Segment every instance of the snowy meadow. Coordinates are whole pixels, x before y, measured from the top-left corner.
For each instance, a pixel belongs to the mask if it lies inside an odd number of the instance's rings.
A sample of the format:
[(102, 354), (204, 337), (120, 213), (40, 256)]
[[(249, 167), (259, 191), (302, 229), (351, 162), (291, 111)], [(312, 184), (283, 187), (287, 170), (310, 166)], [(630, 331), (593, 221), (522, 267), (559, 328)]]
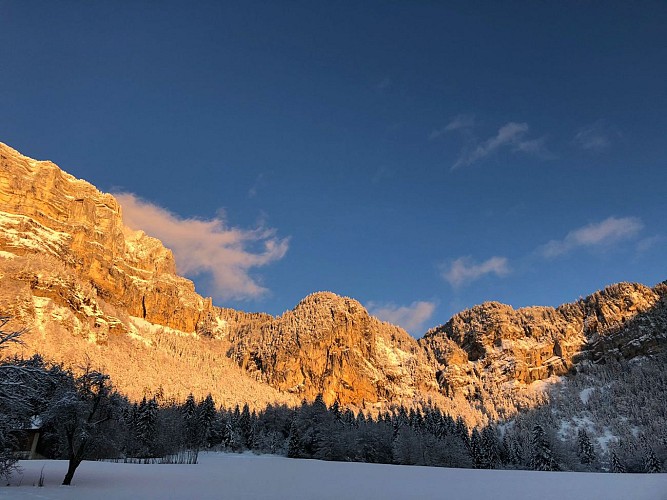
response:
[[(94, 499), (99, 500), (137, 498), (144, 499), (345, 499), (438, 499), (551, 500), (573, 499), (592, 500), (667, 500), (667, 474), (617, 474), (457, 469), (291, 459), (270, 455), (219, 453), (202, 453), (198, 465), (147, 465), (86, 461), (82, 463), (70, 487), (60, 486), (67, 467), (67, 461), (49, 460), (21, 461), (22, 473), (14, 476), (9, 486), (0, 487), (0, 498), (17, 499)], [(43, 470), (44, 487), (37, 486)]]

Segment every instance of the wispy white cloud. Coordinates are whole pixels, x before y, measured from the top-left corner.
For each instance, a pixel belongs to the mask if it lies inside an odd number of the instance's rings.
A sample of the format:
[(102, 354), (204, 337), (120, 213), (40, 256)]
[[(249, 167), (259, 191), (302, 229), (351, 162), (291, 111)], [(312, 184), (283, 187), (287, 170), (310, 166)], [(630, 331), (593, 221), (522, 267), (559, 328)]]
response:
[(575, 135), (573, 142), (582, 149), (594, 152), (601, 152), (606, 150), (612, 145), (612, 138), (620, 135), (618, 131), (608, 126), (602, 119), (579, 129)]
[(287, 253), (290, 239), (277, 237), (275, 229), (263, 227), (252, 229), (244, 229), (229, 227), (223, 217), (219, 216), (208, 220), (194, 219), (183, 219), (165, 209), (129, 193), (115, 194), (121, 205), (124, 223), (129, 227), (136, 230), (141, 229), (148, 235), (158, 238), (173, 251), (179, 272), (191, 277), (205, 273), (212, 276), (217, 299), (239, 299), (257, 297), (268, 291), (249, 274), (252, 269), (264, 266), (280, 259)]
[(427, 301), (416, 301), (407, 306), (398, 306), (392, 303), (385, 303), (369, 302), (366, 306), (370, 313), (382, 320), (399, 326), (412, 333), (420, 333), (424, 323), (431, 318), (435, 310), (436, 303)]
[(539, 251), (545, 258), (554, 258), (579, 248), (604, 247), (625, 240), (634, 238), (642, 230), (644, 226), (640, 218), (630, 217), (618, 218), (614, 217), (610, 217), (600, 222), (589, 224), (571, 231), (561, 240), (552, 240), (540, 247)]
[(460, 114), (453, 118), (445, 127), (438, 129), (432, 131), (429, 135), (429, 140), (433, 140), (438, 138), (447, 133), (450, 132), (472, 128), (475, 124), (475, 116), (471, 114)]
[(485, 158), (502, 148), (508, 148), (514, 151), (535, 154), (540, 154), (544, 152), (544, 144), (545, 138), (527, 139), (526, 137), (529, 127), (527, 123), (508, 122), (500, 128), (495, 135), (482, 142), (477, 144), (461, 153), (459, 157), (452, 167), (452, 171), (463, 166), (467, 166)]
[(488, 274), (494, 274), (499, 277), (509, 274), (510, 270), (507, 257), (494, 256), (480, 263), (476, 263), (469, 257), (462, 257), (455, 260), (442, 273), (443, 278), (450, 283), (453, 287), (457, 287), (468, 284)]

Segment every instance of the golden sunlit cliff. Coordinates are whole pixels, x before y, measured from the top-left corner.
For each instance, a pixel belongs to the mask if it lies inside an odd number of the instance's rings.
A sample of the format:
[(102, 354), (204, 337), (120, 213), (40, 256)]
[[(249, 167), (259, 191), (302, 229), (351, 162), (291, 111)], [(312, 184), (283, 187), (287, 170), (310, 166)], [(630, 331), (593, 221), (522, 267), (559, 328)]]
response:
[(177, 275), (173, 254), (158, 240), (124, 225), (118, 200), (46, 161), (33, 161), (0, 142), (0, 313), (13, 318), (12, 326), (29, 328), (18, 351), (25, 356), (36, 352), (51, 360), (74, 366), (89, 362), (109, 373), (117, 387), (133, 399), (159, 391), (169, 398), (183, 399), (190, 391), (199, 398), (210, 392), (217, 402), (228, 406), (246, 402), (257, 408), (270, 403), (293, 404), (322, 392), (327, 403), (335, 401), (358, 408), (377, 409), (396, 404), (435, 404), (454, 414), (463, 414), (472, 424), (505, 417), (540, 400), (534, 382), (576, 371), (579, 361), (597, 362), (611, 356), (634, 357), (664, 350), (667, 310), (667, 285), (660, 284), (654, 288), (624, 282), (559, 308), (537, 307), (518, 309), (491, 301), (458, 314), (417, 341), (402, 329), (372, 317), (358, 301), (326, 292), (313, 293), (279, 317), (217, 307), (196, 293), (192, 281)]

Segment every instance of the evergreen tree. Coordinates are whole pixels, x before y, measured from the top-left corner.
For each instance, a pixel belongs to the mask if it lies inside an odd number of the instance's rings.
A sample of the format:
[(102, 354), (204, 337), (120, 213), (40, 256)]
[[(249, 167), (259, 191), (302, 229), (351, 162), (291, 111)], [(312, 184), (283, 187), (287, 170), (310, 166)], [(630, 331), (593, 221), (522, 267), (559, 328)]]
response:
[(651, 448), (648, 448), (646, 457), (645, 458), (645, 464), (644, 469), (646, 473), (661, 473), (661, 465), (656, 456), (654, 452)]
[(456, 422), (456, 432), (459, 436), (466, 444), (468, 447), (470, 435), (469, 430), (461, 416), (458, 416)]
[(147, 401), (145, 396), (137, 409), (135, 424), (136, 440), (139, 446), (139, 451), (141, 455), (148, 457), (154, 456), (155, 444), (157, 436), (157, 430), (158, 408), (157, 402), (153, 398)]
[(200, 437), (199, 433), (200, 429), (197, 407), (192, 393), (190, 393), (187, 398), (181, 409), (181, 415), (183, 420), (185, 431), (185, 445), (187, 449), (198, 450), (200, 445)]
[(341, 422), (343, 417), (338, 400), (336, 400), (329, 409), (330, 412), (335, 422)]
[(402, 405), (398, 411), (396, 415), (393, 419), (393, 438), (395, 439), (402, 428), (409, 426), (409, 418), (405, 409)]
[(500, 463), (500, 443), (497, 435), (493, 428), (488, 426), (482, 430), (481, 437), (482, 437), (481, 446), (484, 468), (492, 469), (497, 467)]
[(209, 447), (212, 445), (211, 438), (212, 433), (217, 414), (214, 401), (210, 393), (205, 398), (198, 407), (199, 420), (201, 427), (202, 443)]
[(560, 470), (555, 460), (544, 429), (538, 424), (533, 427), (532, 443), (531, 441), (532, 448), (531, 467), (533, 470), (544, 471), (555, 471)]
[(488, 468), (483, 453), (481, 441), (482, 440), (478, 430), (477, 429), (473, 429), (470, 439), (468, 443), (468, 449), (474, 468), (479, 469), (484, 468)]
[(620, 461), (617, 455), (613, 450), (611, 453), (610, 467), (610, 471), (613, 473), (623, 473), (627, 472), (625, 467)]
[(579, 457), (582, 464), (587, 465), (594, 463), (596, 458), (594, 449), (590, 439), (585, 429), (581, 428), (578, 432), (577, 443), (577, 454)]
[(296, 417), (292, 423), (290, 427), (290, 431), (288, 439), (288, 447), (287, 456), (290, 458), (302, 458), (304, 455), (304, 451), (302, 446), (301, 437), (299, 431), (299, 427), (296, 422)]
[(507, 454), (507, 463), (513, 465), (520, 465), (523, 461), (521, 447), (519, 443), (515, 437), (511, 437), (508, 435), (506, 435), (503, 440), (505, 449)]
[(249, 405), (245, 403), (241, 412), (238, 422), (239, 431), (241, 438), (243, 446), (247, 448), (251, 448), (253, 439), (253, 420), (250, 412)]

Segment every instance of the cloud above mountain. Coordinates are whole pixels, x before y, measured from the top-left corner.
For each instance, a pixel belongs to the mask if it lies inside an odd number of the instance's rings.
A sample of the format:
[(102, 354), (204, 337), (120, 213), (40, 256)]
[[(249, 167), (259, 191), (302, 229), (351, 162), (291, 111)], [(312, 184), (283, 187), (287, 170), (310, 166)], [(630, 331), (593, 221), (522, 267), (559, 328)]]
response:
[(622, 218), (610, 217), (600, 222), (589, 224), (571, 231), (562, 240), (552, 240), (539, 248), (539, 252), (546, 258), (554, 258), (568, 253), (579, 248), (605, 247), (622, 241), (634, 238), (643, 229), (644, 225), (640, 219), (635, 217), (624, 217)]
[(509, 274), (510, 270), (507, 257), (494, 256), (480, 263), (476, 263), (471, 257), (461, 257), (453, 261), (442, 273), (443, 278), (454, 287), (459, 287), (473, 282), (481, 278), (486, 275), (493, 274), (499, 277)]
[(121, 193), (115, 195), (122, 207), (124, 224), (135, 230), (142, 230), (147, 234), (159, 239), (173, 251), (179, 272), (189, 277), (208, 273), (213, 278), (214, 292), (219, 299), (239, 299), (256, 298), (269, 291), (259, 283), (257, 278), (250, 274), (253, 269), (265, 266), (284, 257), (289, 247), (289, 238), (278, 237), (276, 230), (260, 226), (253, 229), (231, 228), (221, 216), (208, 219), (182, 218), (166, 209), (150, 202), (143, 200), (131, 193)]

